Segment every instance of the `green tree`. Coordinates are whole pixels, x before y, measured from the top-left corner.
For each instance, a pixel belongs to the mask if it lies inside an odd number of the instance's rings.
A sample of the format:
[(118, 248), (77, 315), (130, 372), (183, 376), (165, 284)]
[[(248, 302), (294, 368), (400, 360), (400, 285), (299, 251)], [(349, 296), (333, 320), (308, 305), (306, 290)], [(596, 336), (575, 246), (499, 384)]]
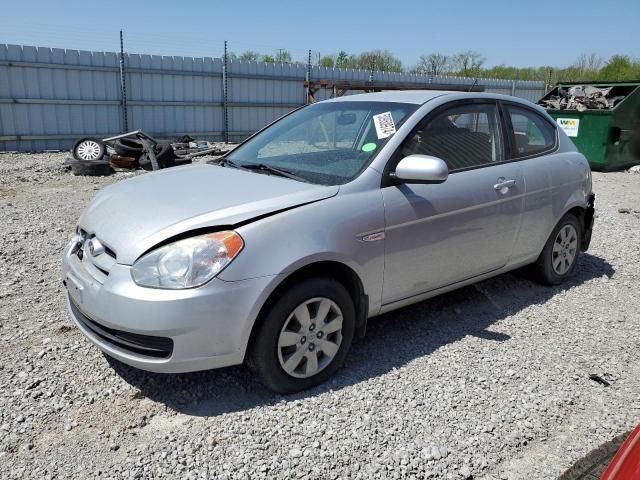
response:
[(280, 49), (274, 58), (277, 63), (292, 63), (292, 56), (290, 50)]
[(635, 63), (629, 56), (623, 55), (614, 55), (608, 60), (603, 68), (598, 72), (598, 79), (606, 81), (613, 81), (632, 80), (640, 78), (640, 63), (636, 61)]
[(333, 55), (325, 55), (327, 56), (322, 56), (319, 61), (319, 66), (323, 67), (327, 67), (331, 68), (335, 66), (336, 62)]
[(262, 55), (261, 60), (266, 63), (292, 63), (292, 57), (290, 51), (284, 49), (280, 49), (275, 55), (266, 54)]
[(335, 63), (335, 67), (340, 68), (354, 68), (354, 61), (353, 56), (351, 56), (344, 51), (340, 51), (336, 57)]
[[(605, 63), (601, 57), (594, 53), (581, 55), (569, 66), (561, 68), (549, 66), (519, 67), (503, 64), (485, 68), (486, 59), (477, 51), (467, 50), (450, 57), (441, 53), (432, 53), (420, 56), (418, 62), (410, 69), (412, 73), (441, 75), (450, 73), (467, 77), (494, 78), (513, 80), (530, 80), (543, 81), (551, 85), (562, 82), (636, 80), (640, 79), (640, 61), (625, 55), (614, 55)], [(335, 54), (325, 55), (319, 59), (319, 66), (333, 68), (357, 68), (367, 70), (395, 72), (403, 72), (402, 61), (392, 53), (386, 50), (372, 50), (353, 55), (342, 50)], [(228, 54), (228, 58), (248, 61), (259, 60), (270, 63), (292, 63), (292, 56), (289, 50), (281, 49), (275, 54), (261, 55), (257, 52), (248, 50), (238, 56), (232, 52)]]
[(244, 61), (257, 61), (261, 58), (259, 53), (255, 51), (247, 50), (239, 55), (237, 59)]

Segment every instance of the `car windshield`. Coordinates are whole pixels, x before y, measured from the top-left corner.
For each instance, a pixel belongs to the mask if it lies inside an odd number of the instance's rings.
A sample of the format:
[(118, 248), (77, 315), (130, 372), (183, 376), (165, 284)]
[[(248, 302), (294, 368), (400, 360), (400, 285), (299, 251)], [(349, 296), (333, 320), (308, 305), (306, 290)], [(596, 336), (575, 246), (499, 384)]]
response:
[(231, 164), (240, 168), (250, 168), (263, 173), (277, 174), (276, 169), (283, 171), (310, 183), (334, 185), (347, 183), (358, 175), (407, 117), (417, 109), (418, 105), (391, 102), (340, 101), (336, 102), (323, 102), (303, 108), (287, 116), (231, 152), (226, 158)]

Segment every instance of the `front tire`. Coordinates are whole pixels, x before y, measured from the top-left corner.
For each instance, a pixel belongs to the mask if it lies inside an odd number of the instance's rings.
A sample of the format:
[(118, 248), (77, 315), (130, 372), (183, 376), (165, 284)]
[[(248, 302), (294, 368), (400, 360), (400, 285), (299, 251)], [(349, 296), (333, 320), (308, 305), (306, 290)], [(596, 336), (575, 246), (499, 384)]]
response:
[(355, 329), (355, 307), (347, 290), (337, 281), (327, 278), (311, 278), (295, 285), (285, 292), (269, 309), (257, 328), (248, 358), (250, 366), (262, 383), (278, 393), (287, 394), (310, 388), (325, 381), (335, 373), (343, 363), (352, 342)]
[(534, 269), (537, 277), (542, 283), (549, 285), (558, 285), (573, 274), (577, 261), (580, 250), (582, 231), (579, 221), (573, 214), (568, 213), (557, 224), (546, 243), (544, 248), (538, 259), (534, 265)]

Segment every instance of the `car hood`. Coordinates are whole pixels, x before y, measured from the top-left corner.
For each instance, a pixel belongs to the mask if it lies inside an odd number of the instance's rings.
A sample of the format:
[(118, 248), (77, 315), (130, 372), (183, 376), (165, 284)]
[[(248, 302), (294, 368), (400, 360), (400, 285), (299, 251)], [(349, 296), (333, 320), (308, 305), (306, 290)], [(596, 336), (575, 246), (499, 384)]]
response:
[(130, 265), (142, 254), (162, 241), (190, 230), (219, 226), (231, 226), (282, 210), (317, 201), (336, 195), (340, 187), (313, 185), (285, 178), (214, 165), (201, 164), (168, 169), (143, 175), (111, 185), (99, 192), (80, 219), (80, 227), (91, 234), (95, 234), (100, 241), (115, 252), (118, 264)]

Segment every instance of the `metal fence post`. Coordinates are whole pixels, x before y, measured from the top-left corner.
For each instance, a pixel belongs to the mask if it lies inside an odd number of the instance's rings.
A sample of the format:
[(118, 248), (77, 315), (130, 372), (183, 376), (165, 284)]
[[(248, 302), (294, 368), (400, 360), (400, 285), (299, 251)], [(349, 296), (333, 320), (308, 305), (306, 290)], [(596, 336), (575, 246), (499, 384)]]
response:
[(308, 60), (306, 72), (306, 104), (310, 104), (310, 84), (311, 62), (311, 49), (309, 49), (308, 52)]
[(516, 82), (517, 81), (513, 80), (511, 82), (511, 96), (515, 96), (516, 90)]
[(228, 61), (227, 42), (225, 39), (224, 44), (223, 71), (222, 70), (223, 92), (223, 104), (224, 126), (224, 142), (229, 144), (229, 127), (228, 104), (228, 71), (227, 73), (228, 65)]
[(120, 56), (119, 69), (120, 77), (121, 99), (122, 113), (123, 129), (124, 127), (123, 133), (129, 131), (128, 124), (127, 99), (126, 90), (125, 68), (124, 57), (123, 36), (123, 32), (124, 31), (120, 30)]

